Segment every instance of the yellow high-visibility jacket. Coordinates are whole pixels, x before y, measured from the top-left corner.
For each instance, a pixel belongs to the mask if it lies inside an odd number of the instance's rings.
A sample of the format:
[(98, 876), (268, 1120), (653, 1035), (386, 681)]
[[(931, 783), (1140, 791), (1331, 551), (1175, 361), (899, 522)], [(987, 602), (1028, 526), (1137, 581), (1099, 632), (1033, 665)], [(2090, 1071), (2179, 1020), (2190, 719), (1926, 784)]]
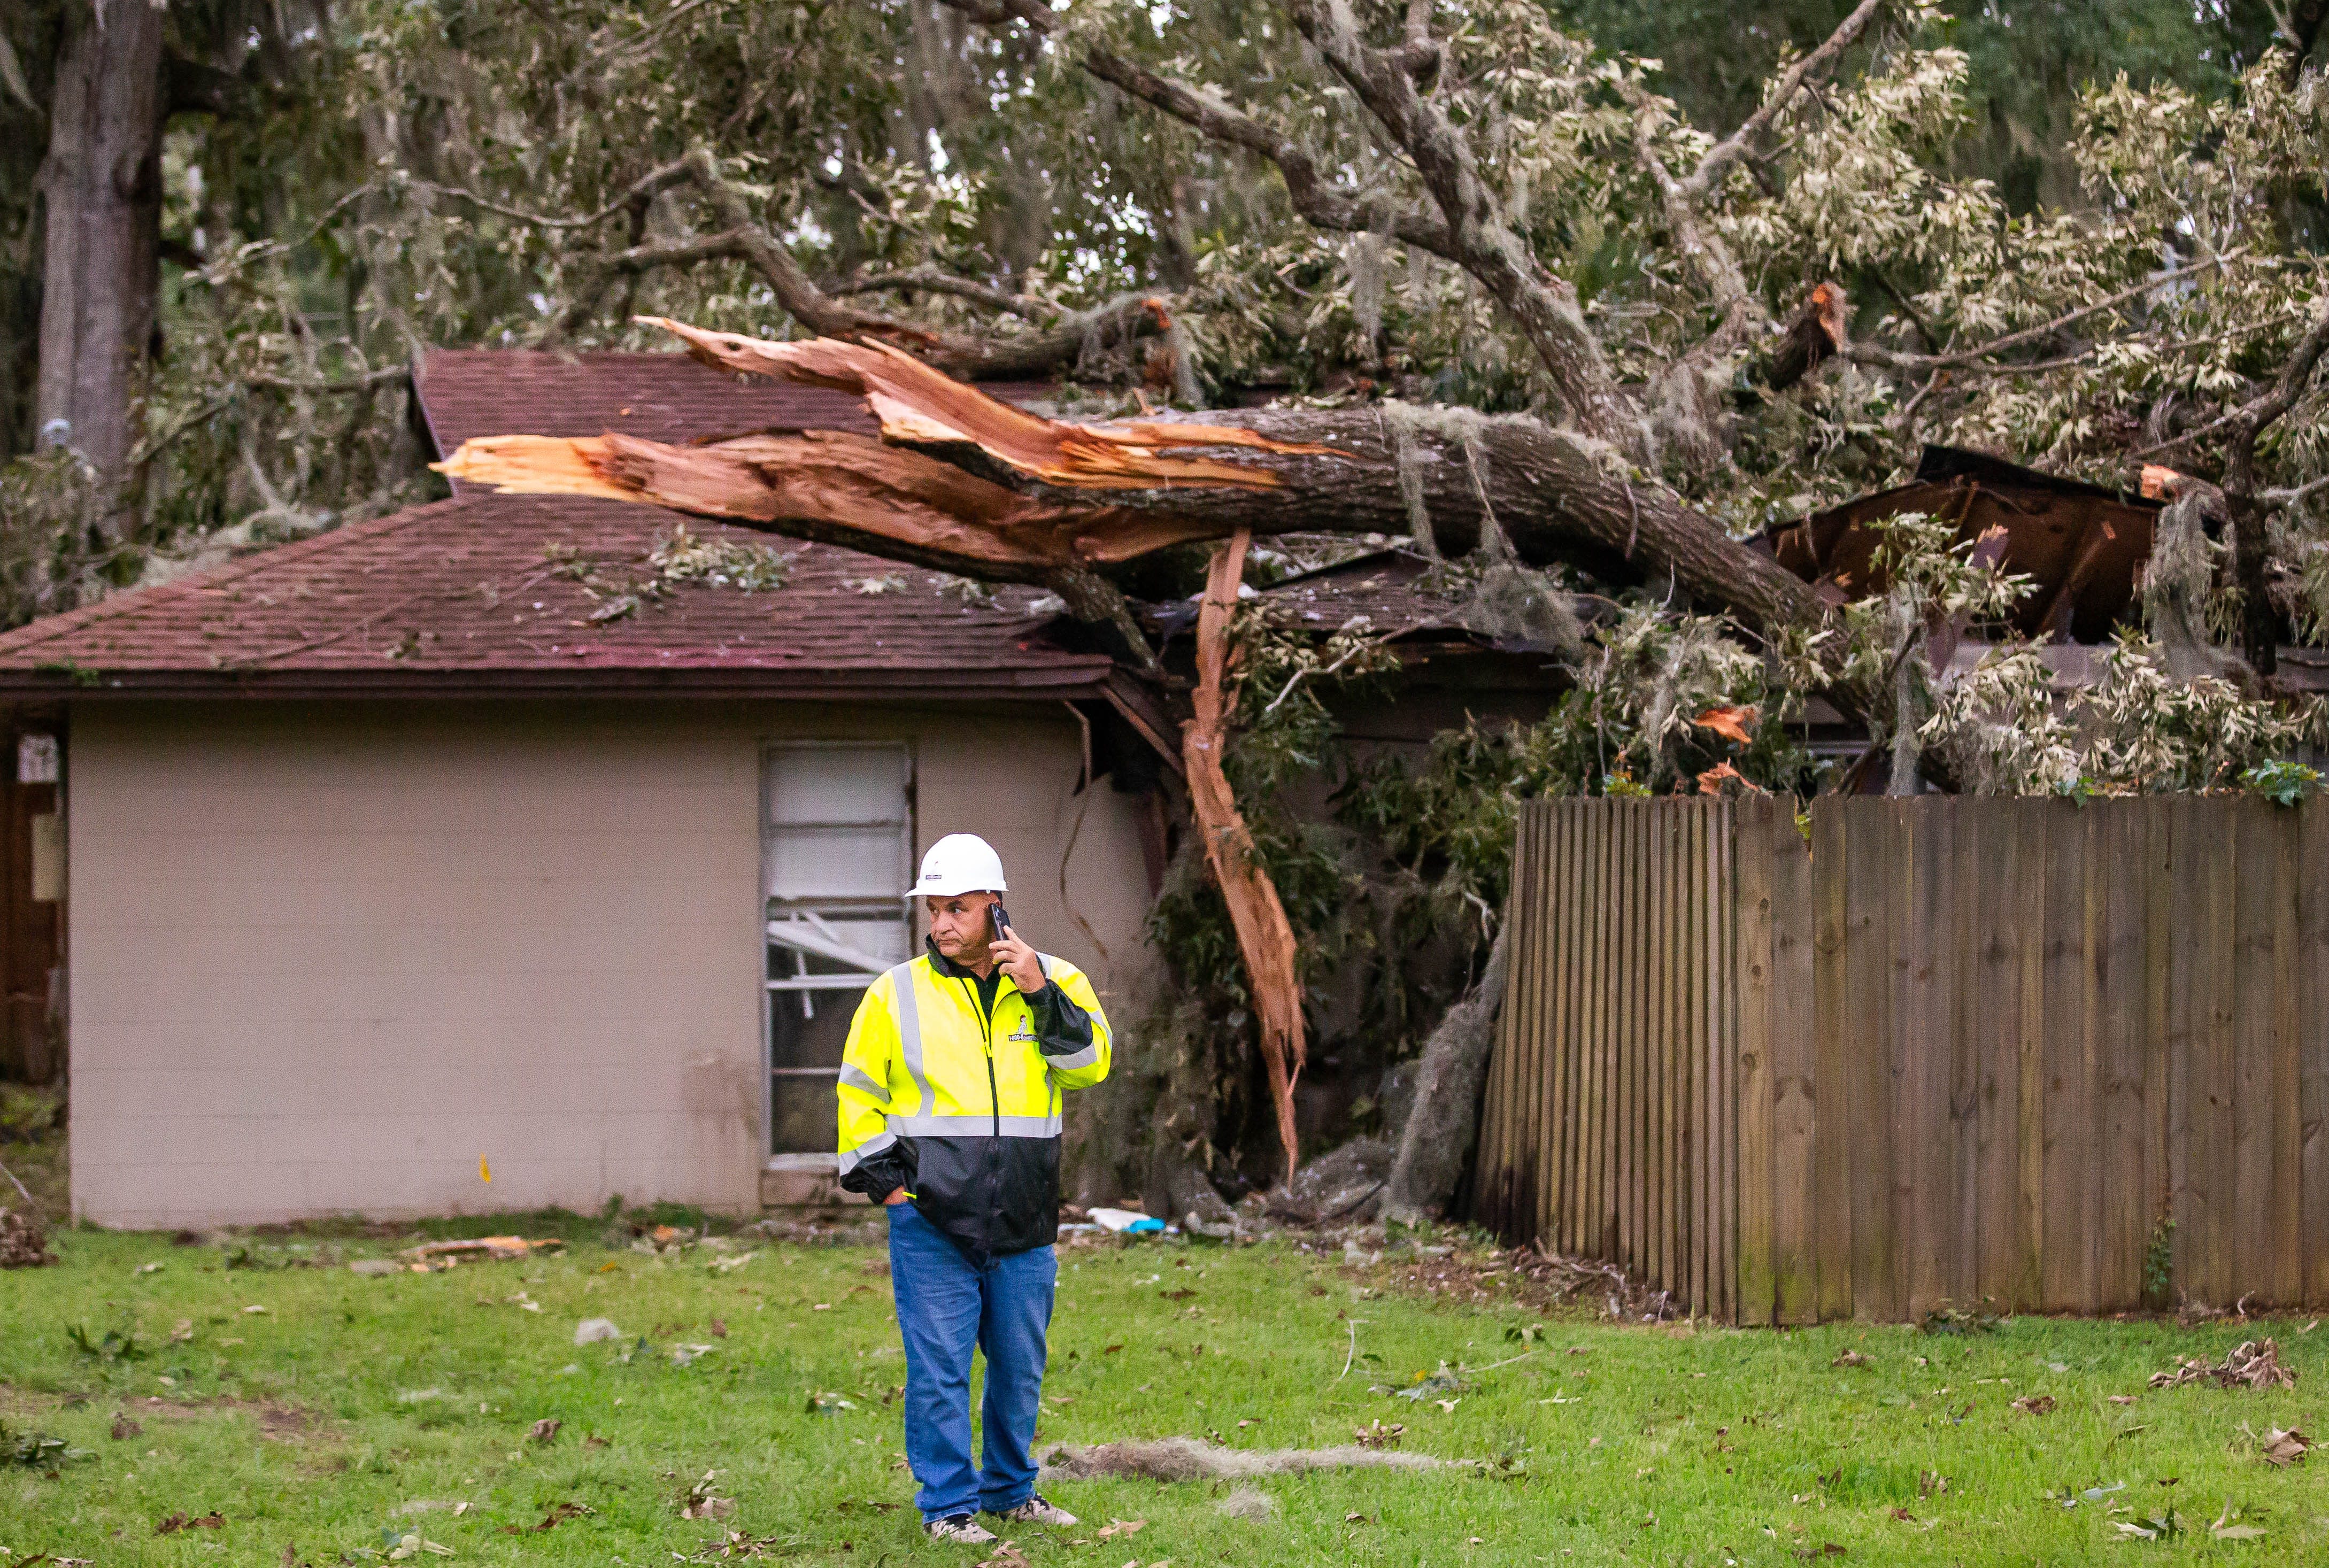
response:
[(1111, 1039), (1104, 1013), (1088, 977), (1063, 959), (1038, 955), (1050, 984), (1030, 997), (999, 971), (993, 980), (991, 1012), (976, 974), (948, 960), (934, 949), (888, 971), (865, 990), (849, 1033), (838, 1084), (841, 1185), (879, 1200), (903, 1185), (919, 1209), (976, 1262), (1049, 1244), (1057, 1238), (1062, 1093), (1101, 1082), (1109, 1071)]

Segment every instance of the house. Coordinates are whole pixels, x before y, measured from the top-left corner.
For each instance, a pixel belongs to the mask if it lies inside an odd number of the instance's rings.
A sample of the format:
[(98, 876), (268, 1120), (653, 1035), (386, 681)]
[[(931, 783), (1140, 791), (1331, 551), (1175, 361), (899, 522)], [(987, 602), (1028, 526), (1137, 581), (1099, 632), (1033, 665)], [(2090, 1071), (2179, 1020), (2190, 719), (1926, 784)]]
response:
[[(1154, 694), (1055, 628), (1027, 590), (982, 590), (845, 551), (595, 500), (467, 494), (297, 541), (0, 636), (0, 697), (16, 730), (61, 755), (62, 894), (75, 1215), (109, 1227), (181, 1227), (360, 1213), (379, 1217), (665, 1199), (734, 1212), (830, 1189), (833, 1082), (856, 991), (920, 940), (903, 893), (920, 848), (947, 831), (979, 830), (1002, 852), (1021, 929), (1091, 972), (1108, 1001), (1127, 1008), (1142, 964), (1141, 926), (1164, 856), (1157, 789), (1171, 732)], [(423, 363), (420, 401), (439, 449), (504, 429), (679, 438), (740, 428), (872, 428), (855, 401), (812, 389), (740, 384), (676, 355), (437, 353)]]

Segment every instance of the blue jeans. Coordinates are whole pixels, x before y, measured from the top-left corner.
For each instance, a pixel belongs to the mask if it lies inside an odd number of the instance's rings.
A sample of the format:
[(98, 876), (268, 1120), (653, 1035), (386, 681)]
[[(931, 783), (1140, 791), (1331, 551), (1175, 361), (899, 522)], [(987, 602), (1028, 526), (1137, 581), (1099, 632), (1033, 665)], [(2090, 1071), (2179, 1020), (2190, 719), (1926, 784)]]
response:
[[(907, 1458), (919, 1488), (915, 1502), (926, 1522), (982, 1510), (1000, 1513), (1016, 1507), (1032, 1495), (1037, 1470), (1033, 1445), (1058, 1269), (1051, 1245), (995, 1259), (981, 1270), (909, 1202), (886, 1206), (893, 1290), (907, 1363), (904, 1421)], [(974, 1344), (985, 1353), (987, 1365), (983, 1407), (983, 1469), (973, 1467), (968, 1390)]]

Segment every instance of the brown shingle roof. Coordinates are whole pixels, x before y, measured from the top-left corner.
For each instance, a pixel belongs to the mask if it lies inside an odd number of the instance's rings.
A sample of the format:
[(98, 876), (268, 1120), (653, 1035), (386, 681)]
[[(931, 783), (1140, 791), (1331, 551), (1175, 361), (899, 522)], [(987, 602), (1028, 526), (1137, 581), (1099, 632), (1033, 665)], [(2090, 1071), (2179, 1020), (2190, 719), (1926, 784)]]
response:
[[(118, 595), (0, 636), (0, 691), (44, 693), (258, 690), (484, 692), (660, 689), (805, 696), (1091, 689), (1113, 668), (1106, 656), (1069, 651), (1043, 634), (1048, 616), (1029, 613), (1033, 590), (1003, 589), (993, 606), (967, 605), (935, 575), (834, 547), (783, 542), (740, 526), (687, 520), (696, 538), (774, 544), (793, 555), (788, 583), (760, 593), (686, 581), (623, 618), (592, 625), (588, 618), (608, 602), (559, 570), (548, 552), (574, 550), (608, 581), (645, 577), (645, 556), (682, 521), (658, 509), (572, 497), (482, 496), (420, 506), (278, 547), (170, 583)], [(890, 591), (862, 592), (867, 581), (891, 580)]]

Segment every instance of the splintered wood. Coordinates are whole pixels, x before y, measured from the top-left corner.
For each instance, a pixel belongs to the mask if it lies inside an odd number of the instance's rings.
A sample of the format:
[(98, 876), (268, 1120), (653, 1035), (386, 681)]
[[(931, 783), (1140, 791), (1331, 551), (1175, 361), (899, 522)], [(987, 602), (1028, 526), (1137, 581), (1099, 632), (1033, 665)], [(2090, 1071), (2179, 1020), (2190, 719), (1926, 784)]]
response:
[[(646, 317), (678, 335), (696, 358), (717, 368), (850, 392), (864, 398), (882, 426), (882, 440), (834, 431), (745, 435), (679, 446), (617, 434), (571, 438), (514, 434), (472, 438), (436, 468), (449, 477), (511, 494), (560, 494), (608, 498), (769, 527), (841, 545), (875, 549), (944, 570), (1044, 581), (1046, 572), (1125, 561), (1174, 544), (1221, 537), (1222, 524), (1163, 506), (1087, 502), (1057, 492), (1258, 491), (1281, 487), (1282, 477), (1268, 468), (1173, 449), (1238, 448), (1275, 456), (1349, 457), (1334, 448), (1275, 440), (1239, 428), (1139, 421), (1098, 427), (1051, 420), (1004, 403), (891, 347), (827, 339), (777, 344)], [(967, 449), (1054, 492), (1026, 495), (947, 459)]]
[(1246, 430), (1224, 426), (1138, 421), (1099, 427), (1051, 420), (1001, 401), (891, 346), (822, 338), (786, 344), (704, 330), (661, 317), (639, 317), (678, 336), (693, 357), (714, 368), (843, 391), (864, 397), (888, 440), (907, 445), (970, 444), (1032, 478), (1081, 489), (1149, 489), (1186, 486), (1268, 488), (1282, 483), (1274, 472), (1217, 460), (1165, 456), (1172, 448), (1242, 447), (1276, 454), (1342, 456), (1332, 448), (1275, 441)]
[(1261, 1044), (1289, 1180), (1298, 1158), (1292, 1091), (1306, 1055), (1294, 934), (1274, 883), (1260, 864), (1251, 835), (1237, 806), (1222, 768), (1221, 756), (1232, 697), (1226, 692), (1230, 635), (1249, 534), (1241, 530), (1214, 553), (1199, 616), (1194, 715), (1183, 731), (1183, 758), (1193, 812), (1202, 832), (1205, 854), (1231, 917), (1260, 1025)]

